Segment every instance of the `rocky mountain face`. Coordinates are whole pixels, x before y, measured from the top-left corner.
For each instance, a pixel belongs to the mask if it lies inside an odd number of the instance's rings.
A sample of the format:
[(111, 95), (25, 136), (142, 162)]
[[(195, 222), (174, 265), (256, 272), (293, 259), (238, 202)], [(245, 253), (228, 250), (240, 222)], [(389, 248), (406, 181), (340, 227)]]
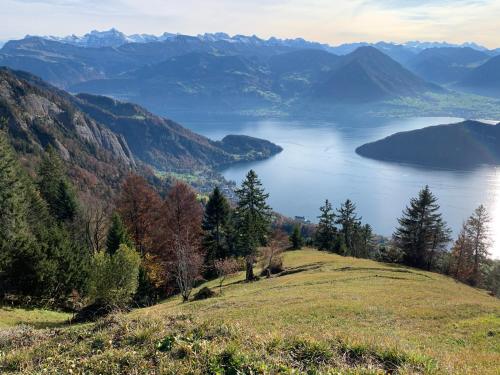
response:
[(16, 150), (24, 157), (27, 164), (32, 164), (46, 147), (50, 145), (57, 149), (62, 157), (66, 160), (71, 167), (70, 173), (83, 185), (92, 186), (98, 185), (116, 187), (123, 175), (136, 168), (136, 163), (124, 137), (103, 126), (76, 108), (72, 102), (71, 96), (50, 86), (33, 76), (21, 73), (15, 73), (3, 67), (0, 71), (0, 117), (5, 119), (9, 135)]
[(210, 169), (238, 162), (267, 158), (281, 151), (280, 147), (264, 140), (243, 136), (232, 136), (218, 143), (195, 133), (170, 120), (156, 116), (137, 105), (118, 101), (110, 98), (85, 94), (74, 96), (52, 86), (30, 74), (2, 68), (0, 72), (0, 117), (6, 120), (8, 133), (15, 149), (23, 158), (28, 168), (32, 169), (45, 148), (49, 146), (56, 148), (69, 165), (71, 175), (82, 190), (91, 189), (110, 192), (115, 189), (125, 175), (133, 171), (151, 176), (151, 170), (168, 171), (188, 171)]
[(136, 158), (160, 170), (186, 170), (209, 167), (213, 168), (241, 161), (247, 161), (266, 158), (282, 151), (281, 147), (267, 141), (247, 136), (233, 135), (228, 138), (232, 140), (231, 145), (244, 145), (248, 147), (229, 147), (229, 142), (216, 142), (193, 132), (170, 120), (154, 115), (138, 105), (118, 101), (107, 97), (84, 94), (78, 94), (76, 104), (81, 110), (108, 127), (114, 132), (123, 136), (126, 140)]

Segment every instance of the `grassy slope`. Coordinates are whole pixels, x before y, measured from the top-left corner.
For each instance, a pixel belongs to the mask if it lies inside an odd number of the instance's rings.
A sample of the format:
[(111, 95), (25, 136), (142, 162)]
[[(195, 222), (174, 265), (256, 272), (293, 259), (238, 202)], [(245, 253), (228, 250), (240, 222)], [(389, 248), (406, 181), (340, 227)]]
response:
[(0, 358), (0, 369), (25, 369), (28, 373), (47, 368), (55, 372), (67, 369), (106, 373), (120, 372), (145, 373), (155, 368), (160, 373), (181, 373), (203, 368), (206, 374), (222, 369), (236, 368), (264, 372), (315, 369), (322, 371), (333, 368), (343, 372), (375, 373), (397, 369), (400, 373), (448, 373), (495, 374), (500, 366), (500, 300), (440, 275), (401, 267), (307, 250), (287, 253), (285, 263), (288, 268), (305, 269), (297, 273), (247, 284), (241, 283), (242, 274), (225, 282), (223, 296), (182, 305), (177, 297), (150, 308), (138, 310), (126, 315), (118, 315), (92, 326), (71, 327), (54, 336), (47, 330), (37, 331), (37, 335), (47, 335), (51, 337), (44, 345), (33, 341), (26, 348), (15, 343), (21, 341), (12, 330), (15, 338), (10, 345), (4, 345), (0, 334), (0, 350), (8, 354)]
[(30, 309), (30, 310), (0, 306), (0, 330), (18, 325), (30, 325), (37, 328), (46, 328), (62, 326), (67, 322), (71, 315), (66, 313), (40, 309)]

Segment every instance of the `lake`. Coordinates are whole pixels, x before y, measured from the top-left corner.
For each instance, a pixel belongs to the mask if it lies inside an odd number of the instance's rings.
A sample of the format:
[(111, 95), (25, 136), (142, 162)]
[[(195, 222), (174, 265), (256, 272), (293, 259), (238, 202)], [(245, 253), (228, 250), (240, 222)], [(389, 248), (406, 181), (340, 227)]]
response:
[(355, 153), (355, 148), (367, 142), (376, 140), (396, 132), (421, 128), (426, 126), (459, 122), (459, 118), (422, 117), (401, 119), (372, 119), (332, 121), (284, 121), (280, 120), (207, 122), (188, 120), (183, 122), (187, 127), (213, 139), (219, 139), (228, 134), (244, 134), (269, 140), (283, 147), (283, 152), (267, 160), (231, 166), (222, 172), (225, 177), (240, 183), (249, 169), (254, 169), (261, 179), (266, 190), (270, 194), (269, 203), (275, 210), (288, 216), (303, 216), (316, 222), (320, 207), (327, 197), (336, 207), (348, 198), (354, 201), (364, 223), (369, 223), (377, 234), (390, 236), (397, 224), (397, 220), (410, 198), (415, 196), (421, 188), (427, 184), (438, 198), (444, 217), (456, 235), (464, 221), (480, 203), (485, 204), (492, 218), (492, 236), (495, 243), (491, 252), (500, 259), (500, 168), (491, 166), (482, 167), (471, 171), (439, 170), (394, 163), (382, 162), (361, 157)]

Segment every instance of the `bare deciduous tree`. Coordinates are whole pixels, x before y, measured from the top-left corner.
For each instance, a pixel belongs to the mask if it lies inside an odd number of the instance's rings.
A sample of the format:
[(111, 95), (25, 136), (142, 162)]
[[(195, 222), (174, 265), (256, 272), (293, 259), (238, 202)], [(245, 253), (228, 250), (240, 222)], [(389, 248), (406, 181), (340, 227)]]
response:
[(283, 258), (282, 253), (287, 247), (289, 242), (288, 237), (286, 233), (280, 230), (275, 230), (272, 234), (269, 242), (267, 247), (262, 248), (261, 257), (261, 262), (262, 272), (266, 274), (269, 278), (273, 272), (274, 273), (278, 272), (282, 270), (283, 264)]
[(214, 264), (219, 280), (219, 289), (221, 295), (222, 293), (222, 286), (224, 282), (227, 277), (234, 274), (243, 269), (241, 263), (237, 259), (233, 258), (228, 258), (224, 259), (215, 260)]
[(81, 196), (82, 206), (82, 214), (83, 226), (85, 230), (85, 238), (92, 253), (95, 253), (104, 248), (106, 240), (107, 231), (109, 224), (109, 218), (111, 210), (111, 206), (109, 203), (105, 203), (90, 195)]

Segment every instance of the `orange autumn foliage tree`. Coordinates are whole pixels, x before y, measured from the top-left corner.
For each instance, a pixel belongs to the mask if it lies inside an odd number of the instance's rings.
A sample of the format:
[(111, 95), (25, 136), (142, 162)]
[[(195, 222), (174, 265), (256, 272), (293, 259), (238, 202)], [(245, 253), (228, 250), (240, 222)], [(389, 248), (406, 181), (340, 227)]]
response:
[(164, 268), (165, 277), (174, 279), (184, 301), (187, 301), (192, 290), (195, 280), (200, 275), (203, 264), (203, 255), (201, 243), (202, 233), (201, 226), (203, 211), (201, 205), (196, 199), (194, 191), (187, 184), (179, 182), (172, 187), (161, 208), (157, 236), (155, 237), (156, 255), (161, 262)]
[(159, 195), (147, 182), (143, 177), (131, 174), (126, 179), (122, 186), (121, 193), (117, 202), (117, 208), (138, 251), (143, 256), (151, 251), (153, 247), (153, 234), (158, 221), (158, 213), (162, 203)]

